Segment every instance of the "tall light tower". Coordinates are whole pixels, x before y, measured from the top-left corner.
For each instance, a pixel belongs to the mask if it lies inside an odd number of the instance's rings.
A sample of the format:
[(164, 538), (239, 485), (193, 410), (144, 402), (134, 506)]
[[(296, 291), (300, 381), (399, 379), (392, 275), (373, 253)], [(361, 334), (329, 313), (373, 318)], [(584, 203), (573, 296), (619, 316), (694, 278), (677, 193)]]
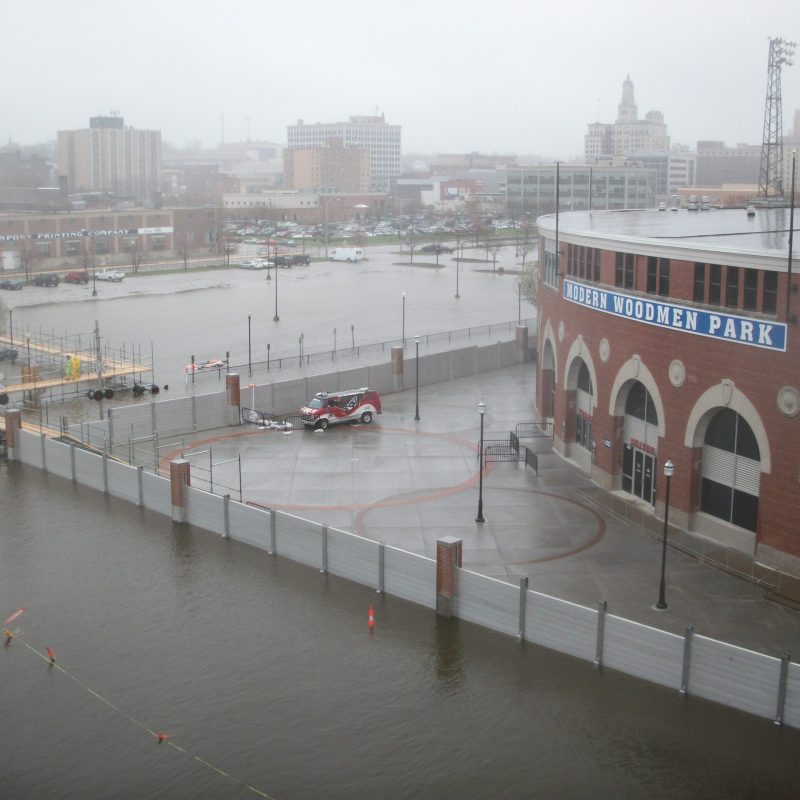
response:
[(761, 156), (759, 187), (759, 197), (765, 200), (783, 197), (783, 143), (782, 120), (781, 77), (782, 66), (792, 66), (796, 43), (779, 38), (770, 38), (767, 86)]

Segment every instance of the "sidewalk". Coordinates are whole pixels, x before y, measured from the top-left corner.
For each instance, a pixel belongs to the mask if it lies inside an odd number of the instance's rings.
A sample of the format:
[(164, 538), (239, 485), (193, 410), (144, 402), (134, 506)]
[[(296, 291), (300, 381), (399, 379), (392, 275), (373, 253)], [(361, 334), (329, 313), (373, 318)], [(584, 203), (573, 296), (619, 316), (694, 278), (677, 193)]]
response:
[(592, 607), (605, 600), (610, 613), (682, 635), (690, 624), (696, 633), (778, 657), (800, 652), (800, 612), (766, 600), (764, 590), (669, 547), (666, 564), (666, 610), (656, 610), (661, 565), (661, 542), (619, 518), (580, 491), (594, 486), (577, 469), (554, 453), (541, 454), (539, 476), (519, 463), (488, 464), (483, 479), (483, 525), (475, 522), (479, 490), (477, 457), (480, 425), (477, 403), (485, 400), (484, 439), (506, 437), (517, 423), (537, 419), (533, 403), (535, 374), (532, 364), (425, 387), (419, 390), (420, 421), (415, 421), (416, 396), (415, 389), (384, 397), (383, 413), (371, 425), (335, 426), (322, 433), (298, 429), (288, 436), (253, 426), (199, 434), (191, 446), (213, 446), (215, 461), (242, 455), (243, 498), (433, 558), (437, 539), (447, 534), (463, 539), (463, 567), (514, 584), (527, 575), (530, 589)]

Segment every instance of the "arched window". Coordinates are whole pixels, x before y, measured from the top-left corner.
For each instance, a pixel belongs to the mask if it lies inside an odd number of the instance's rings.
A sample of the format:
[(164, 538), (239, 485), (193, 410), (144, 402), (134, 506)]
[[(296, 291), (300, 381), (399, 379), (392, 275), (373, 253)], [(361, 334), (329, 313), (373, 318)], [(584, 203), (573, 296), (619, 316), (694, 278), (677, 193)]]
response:
[(655, 406), (651, 397), (642, 383), (637, 381), (631, 388), (626, 399), (625, 414), (636, 418), (652, 425), (658, 425), (658, 415)]
[(591, 452), (592, 446), (593, 389), (589, 371), (585, 362), (581, 361), (577, 379), (576, 404), (577, 408), (576, 423), (576, 442)]
[(750, 426), (743, 417), (731, 409), (718, 410), (710, 421), (705, 435), (703, 456), (701, 510), (732, 524), (755, 532), (757, 527), (758, 505), (760, 481), (760, 451), (754, 434)]

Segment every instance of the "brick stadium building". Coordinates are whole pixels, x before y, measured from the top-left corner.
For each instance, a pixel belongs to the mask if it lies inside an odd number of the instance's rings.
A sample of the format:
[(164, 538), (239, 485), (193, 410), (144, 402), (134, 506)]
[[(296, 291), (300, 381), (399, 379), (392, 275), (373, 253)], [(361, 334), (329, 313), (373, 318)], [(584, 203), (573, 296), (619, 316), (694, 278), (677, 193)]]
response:
[(753, 215), (742, 210), (578, 212), (540, 218), (539, 350), (537, 402), (541, 415), (554, 420), (555, 448), (581, 466), (622, 507), (638, 507), (650, 521), (663, 517), (666, 484), (663, 468), (668, 459), (676, 466), (670, 482), (670, 519), (696, 547), (732, 568), (757, 576), (768, 574), (796, 588), (800, 584), (788, 576), (800, 576), (800, 348), (797, 258), (789, 272), (789, 209), (758, 209)]

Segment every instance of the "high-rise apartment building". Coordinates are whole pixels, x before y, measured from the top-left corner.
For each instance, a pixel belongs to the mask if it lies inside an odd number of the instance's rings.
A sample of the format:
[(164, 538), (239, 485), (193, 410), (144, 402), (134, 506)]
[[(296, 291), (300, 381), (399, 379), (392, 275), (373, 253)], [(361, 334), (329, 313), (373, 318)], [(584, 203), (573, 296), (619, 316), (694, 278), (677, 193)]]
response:
[(392, 181), (401, 173), (400, 161), (401, 151), (401, 126), (387, 124), (383, 114), (379, 116), (351, 116), (348, 122), (304, 124), (300, 119), (296, 125), (287, 126), (287, 145), (289, 149), (318, 149), (324, 147), (331, 138), (339, 138), (345, 149), (351, 147), (365, 148), (369, 154), (370, 192), (386, 192), (390, 190)]
[(589, 124), (588, 133), (585, 137), (585, 156), (587, 163), (596, 163), (600, 160), (627, 155), (633, 152), (669, 151), (670, 142), (662, 112), (655, 110), (649, 111), (643, 119), (638, 119), (638, 108), (635, 100), (633, 83), (628, 75), (623, 84), (622, 98), (618, 106), (618, 116), (616, 122), (609, 124), (597, 122)]
[(120, 198), (132, 198), (140, 202), (153, 200), (159, 191), (161, 174), (161, 132), (156, 130), (139, 130), (124, 126), (123, 117), (112, 115), (91, 118), (89, 129), (58, 131), (58, 174), (61, 181), (66, 181), (68, 193), (87, 192), (109, 192)]

